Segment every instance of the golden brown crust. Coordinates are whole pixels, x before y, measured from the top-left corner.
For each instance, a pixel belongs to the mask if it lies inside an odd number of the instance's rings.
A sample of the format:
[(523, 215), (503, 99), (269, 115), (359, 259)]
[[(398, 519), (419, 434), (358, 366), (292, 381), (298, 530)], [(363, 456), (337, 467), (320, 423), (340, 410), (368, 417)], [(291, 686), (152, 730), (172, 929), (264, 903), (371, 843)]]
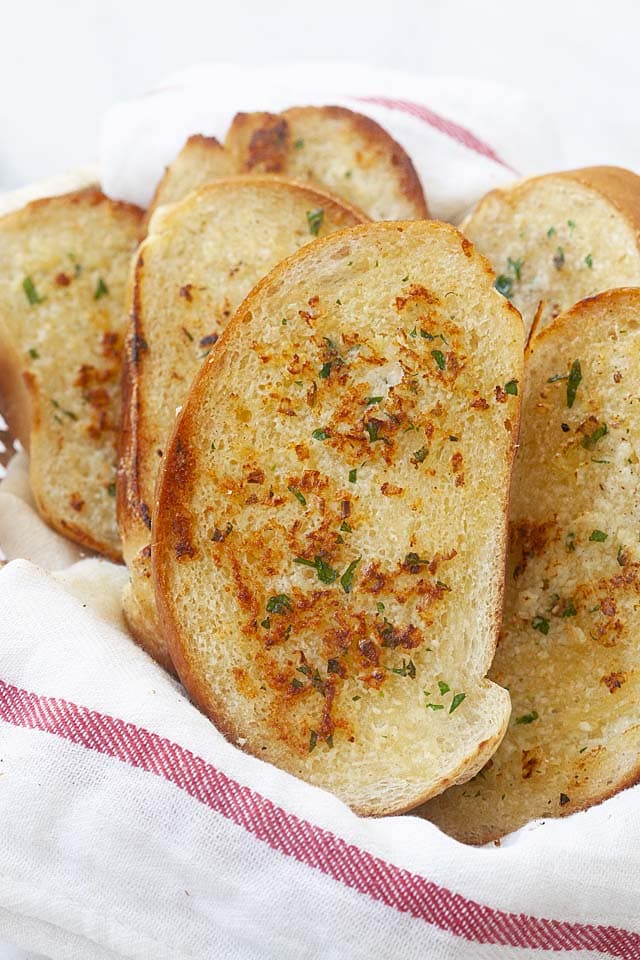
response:
[(593, 190), (597, 191), (606, 197), (613, 206), (625, 217), (636, 232), (638, 245), (640, 246), (640, 176), (626, 169), (612, 166), (595, 166), (561, 172), (558, 176), (574, 180)]

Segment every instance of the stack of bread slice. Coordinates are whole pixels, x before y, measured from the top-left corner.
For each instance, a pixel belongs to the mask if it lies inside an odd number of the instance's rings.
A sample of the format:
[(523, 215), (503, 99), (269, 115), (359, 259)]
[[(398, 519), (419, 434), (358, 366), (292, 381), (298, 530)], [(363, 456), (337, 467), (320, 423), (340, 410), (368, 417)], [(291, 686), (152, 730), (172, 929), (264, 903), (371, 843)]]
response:
[(467, 843), (495, 839), (536, 817), (562, 816), (595, 803), (639, 778), (638, 503), (640, 304), (640, 177), (617, 168), (592, 168), (538, 177), (487, 195), (458, 230), (428, 220), (427, 204), (409, 156), (377, 123), (339, 107), (297, 107), (282, 112), (237, 114), (224, 141), (194, 135), (167, 170), (146, 213), (90, 190), (37, 202), (0, 221), (0, 409), (15, 436), (30, 448), (32, 484), (39, 511), (50, 524), (85, 547), (116, 560), (123, 554), (131, 575), (122, 603), (133, 634), (155, 659), (177, 674), (196, 703), (235, 744), (335, 794), (365, 815), (415, 810)]

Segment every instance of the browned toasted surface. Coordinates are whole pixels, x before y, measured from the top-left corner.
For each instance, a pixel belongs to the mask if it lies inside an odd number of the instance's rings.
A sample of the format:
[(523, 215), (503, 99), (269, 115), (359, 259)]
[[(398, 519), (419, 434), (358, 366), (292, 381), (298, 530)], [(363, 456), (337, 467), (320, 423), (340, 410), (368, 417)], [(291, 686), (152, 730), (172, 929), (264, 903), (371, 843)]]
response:
[(3, 266), (0, 294), (1, 386), (3, 411), (13, 431), (30, 448), (30, 475), (34, 496), (42, 516), (53, 526), (77, 542), (117, 560), (121, 555), (115, 517), (115, 464), (119, 411), (120, 373), (124, 317), (124, 289), (131, 254), (135, 249), (141, 216), (139, 209), (109, 200), (95, 188), (75, 193), (36, 201), (0, 220), (0, 260)]
[(182, 404), (194, 376), (245, 295), (280, 260), (314, 238), (366, 220), (361, 212), (322, 191), (280, 179), (258, 176), (216, 181), (191, 194), (184, 202), (157, 214), (146, 242), (142, 245), (131, 278), (129, 298), (129, 327), (124, 378), (124, 412), (120, 458), (118, 511), (126, 561), (132, 578), (124, 600), (125, 614), (135, 635), (154, 657), (166, 666), (170, 665), (156, 612), (150, 579), (152, 538), (151, 519), (155, 482), (178, 406)]
[(367, 117), (342, 107), (326, 106), (322, 107), (293, 107), (279, 114), (259, 113), (236, 115), (224, 144), (233, 157), (238, 172), (273, 173), (311, 182), (329, 189), (359, 206), (374, 219), (428, 218), (428, 210), (420, 182), (412, 163), (405, 151), (379, 124)]
[(513, 705), (512, 720), (502, 745), (481, 773), (462, 787), (456, 787), (427, 804), (422, 813), (460, 840), (479, 843), (495, 839), (535, 818), (566, 816), (600, 801), (640, 779), (640, 585), (638, 443), (640, 428), (637, 400), (640, 389), (640, 289), (606, 292), (576, 305), (532, 341), (526, 367), (521, 436), (512, 489), (506, 599), (501, 638), (489, 676), (509, 689)]
[(452, 228), (431, 221), (359, 226), (314, 243), (274, 269), (248, 296), (198, 375), (165, 456), (154, 517), (154, 570), (157, 596), (174, 663), (189, 692), (228, 736), (256, 755), (337, 793), (360, 812), (381, 813), (404, 809), (475, 772), (501, 739), (509, 710), (507, 693), (483, 679), (492, 656), (501, 600), (507, 486), (518, 419), (523, 337), (520, 317), (493, 289), (494, 274), (468, 241)]

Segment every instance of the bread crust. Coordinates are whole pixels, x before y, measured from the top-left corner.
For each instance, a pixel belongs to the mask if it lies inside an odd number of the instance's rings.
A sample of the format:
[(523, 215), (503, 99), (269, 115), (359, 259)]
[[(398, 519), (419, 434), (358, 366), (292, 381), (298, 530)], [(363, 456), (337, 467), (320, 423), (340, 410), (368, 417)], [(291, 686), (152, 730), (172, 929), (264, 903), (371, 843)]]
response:
[[(216, 351), (209, 356), (193, 384), (189, 400), (177, 420), (167, 454), (163, 462), (156, 492), (154, 539), (160, 547), (153, 555), (153, 574), (156, 591), (156, 599), (165, 637), (177, 672), (193, 699), (229, 740), (253, 752), (244, 741), (246, 732), (236, 718), (210, 695), (200, 667), (196, 667), (186, 652), (188, 641), (182, 634), (171, 599), (175, 587), (169, 576), (168, 545), (175, 536), (175, 520), (189, 513), (189, 500), (196, 478), (188, 439), (195, 434), (198, 414), (207, 385), (225, 380), (225, 351), (241, 337), (241, 331), (265, 292), (277, 287), (311, 248), (284, 261), (257, 285), (238, 310), (218, 342)], [(482, 766), (498, 746), (506, 729), (509, 713), (507, 708), (492, 735), (476, 745), (470, 755), (443, 776), (436, 790), (430, 785), (409, 798), (349, 800), (354, 809), (365, 816), (405, 812), (452, 784), (464, 781)], [(505, 488), (497, 552), (501, 557), (493, 571), (493, 584), (496, 588), (496, 602), (486, 640), (486, 661), (488, 667), (496, 644), (500, 619), (499, 608), (503, 582), (503, 560), (506, 549), (506, 501), (509, 493)], [(319, 259), (323, 248), (339, 243), (336, 238), (344, 236), (346, 242), (366, 234), (369, 228), (366, 224), (314, 243), (313, 249)], [(430, 228), (434, 233), (440, 231), (457, 237), (466, 256), (474, 257), (473, 246), (451, 226), (431, 222)], [(378, 234), (393, 234), (415, 225), (411, 220), (404, 223), (379, 223), (375, 225)], [(522, 321), (516, 309), (505, 302), (502, 308), (512, 316), (513, 328), (522, 339)], [(197, 548), (186, 532), (179, 548), (187, 560)], [(489, 290), (495, 277), (487, 260), (478, 256), (477, 261), (487, 276)], [(512, 442), (507, 455), (507, 473), (513, 460), (514, 446)], [(513, 439), (517, 436), (518, 420), (510, 425)]]

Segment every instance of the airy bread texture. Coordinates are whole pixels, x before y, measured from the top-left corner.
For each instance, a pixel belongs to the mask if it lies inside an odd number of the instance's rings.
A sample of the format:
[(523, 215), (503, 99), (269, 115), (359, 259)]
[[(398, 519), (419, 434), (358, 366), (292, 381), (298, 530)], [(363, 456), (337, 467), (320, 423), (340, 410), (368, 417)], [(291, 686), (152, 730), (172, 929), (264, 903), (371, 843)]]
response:
[(156, 192), (151, 208), (180, 199), (193, 189), (217, 178), (234, 174), (275, 174), (309, 183), (330, 191), (361, 208), (373, 219), (428, 218), (428, 210), (420, 182), (412, 163), (405, 151), (383, 128), (367, 117), (341, 107), (293, 107), (280, 114), (262, 113), (241, 113), (236, 115), (227, 135), (224, 150), (215, 139), (198, 136), (190, 138), (174, 162), (168, 168)]
[(500, 743), (510, 712), (508, 693), (485, 679), (493, 654), (501, 610), (508, 484), (519, 413), (524, 330), (518, 313), (493, 289), (494, 273), (468, 240), (447, 224), (425, 221), (367, 224), (314, 243), (275, 268), (248, 296), (196, 379), (164, 459), (154, 520), (154, 574), (157, 598), (174, 664), (192, 697), (231, 740), (257, 756), (335, 793), (363, 815), (399, 812), (474, 774)]
[(30, 451), (30, 478), (38, 509), (47, 522), (74, 541), (116, 560), (122, 558), (116, 522), (116, 446), (120, 406), (120, 373), (124, 328), (124, 292), (131, 256), (137, 243), (142, 213), (138, 208), (109, 200), (95, 188), (38, 201), (0, 219), (0, 261), (3, 273), (0, 285), (0, 408), (14, 434)]
[(630, 171), (613, 167), (594, 167), (547, 175), (524, 181), (510, 188), (495, 190), (485, 196), (461, 228), (491, 262), (498, 275), (497, 286), (514, 304), (522, 314), (527, 330), (531, 329), (537, 314), (540, 329), (581, 299), (615, 287), (640, 284), (640, 177)]
[(124, 376), (124, 411), (120, 455), (118, 511), (125, 560), (131, 572), (131, 583), (124, 592), (124, 610), (132, 632), (149, 653), (171, 670), (171, 664), (156, 615), (151, 578), (151, 517), (156, 477), (178, 408), (182, 404), (196, 372), (243, 298), (274, 265), (314, 238), (367, 220), (364, 214), (329, 195), (300, 184), (269, 177), (242, 177), (217, 181), (195, 191), (179, 204), (158, 210), (151, 223), (150, 235), (140, 248), (131, 276), (128, 299), (130, 322)]
[(490, 678), (509, 689), (514, 707), (509, 730), (496, 754), (476, 778), (426, 805), (423, 814), (460, 840), (479, 844), (500, 837), (534, 818), (563, 816), (597, 803), (640, 778), (640, 549), (639, 414), (636, 401), (640, 392), (640, 289), (610, 291), (578, 304), (534, 339), (526, 365), (520, 448), (515, 463), (510, 513), (510, 539), (504, 623)]

